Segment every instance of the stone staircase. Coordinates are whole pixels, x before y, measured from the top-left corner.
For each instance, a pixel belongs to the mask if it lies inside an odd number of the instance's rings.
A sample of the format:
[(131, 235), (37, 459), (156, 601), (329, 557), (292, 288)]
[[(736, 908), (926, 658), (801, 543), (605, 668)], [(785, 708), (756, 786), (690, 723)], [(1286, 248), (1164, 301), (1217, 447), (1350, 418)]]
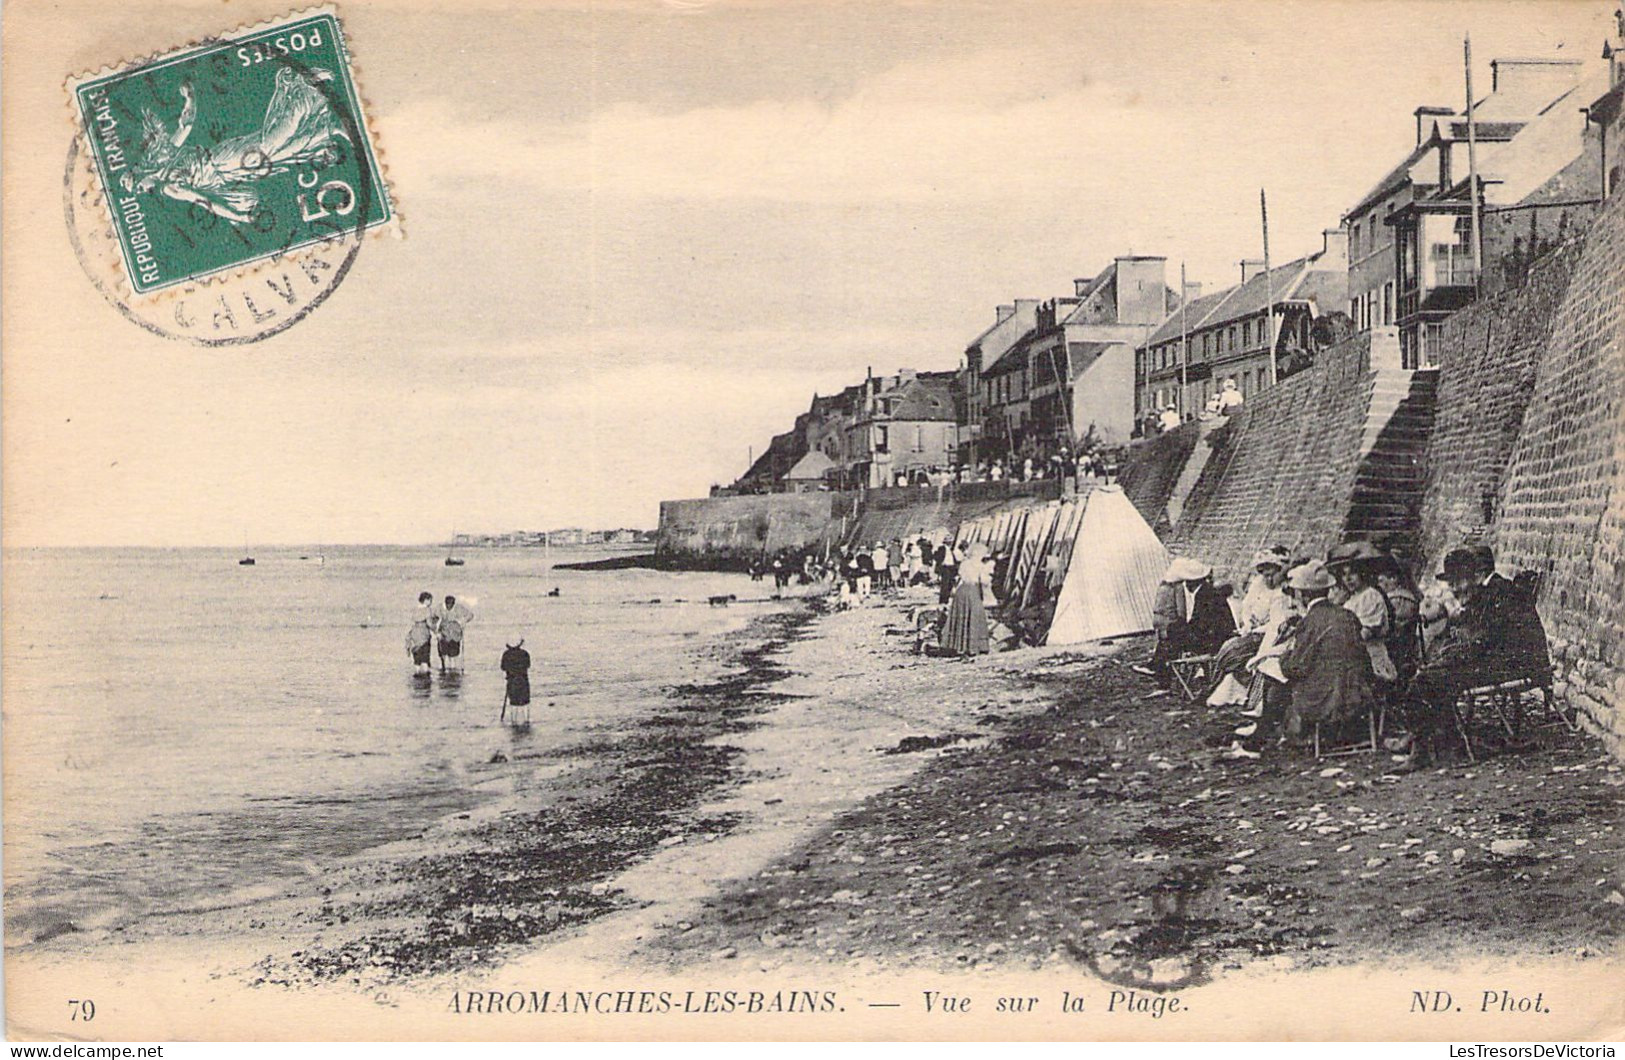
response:
[(1228, 421), (1222, 418), (1198, 421), (1198, 441), (1175, 482), (1167, 504), (1167, 516), (1170, 524), (1176, 526), (1183, 514), (1186, 502), (1210, 459), (1212, 451), (1207, 442), (1208, 434)]
[(1358, 467), (1343, 531), (1344, 539), (1375, 539), (1416, 555), (1422, 501), (1425, 488), (1425, 456), (1434, 416), (1438, 377), (1436, 369), (1406, 370), (1385, 368), (1376, 371), (1361, 443)]

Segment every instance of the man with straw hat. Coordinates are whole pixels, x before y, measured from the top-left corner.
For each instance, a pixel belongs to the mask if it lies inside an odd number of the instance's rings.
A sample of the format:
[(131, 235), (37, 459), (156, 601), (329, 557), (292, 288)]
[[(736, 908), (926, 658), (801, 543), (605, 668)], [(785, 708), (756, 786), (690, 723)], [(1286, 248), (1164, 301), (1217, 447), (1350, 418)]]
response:
[(1216, 652), (1235, 631), (1234, 617), (1226, 600), (1211, 581), (1212, 568), (1190, 557), (1176, 557), (1162, 578), (1153, 603), (1152, 622), (1158, 638), (1149, 666), (1134, 666), (1135, 671), (1156, 677), (1163, 688), (1171, 688), (1172, 678), (1168, 663), (1183, 655), (1210, 655)]
[(1294, 633), (1292, 645), (1281, 658), (1280, 668), (1290, 684), (1292, 712), (1302, 724), (1335, 724), (1375, 708), (1376, 696), (1370, 657), (1361, 638), (1360, 621), (1348, 610), (1334, 604), (1327, 598), (1335, 583), (1325, 565), (1313, 560), (1294, 569), (1285, 586), (1299, 602), (1304, 614)]

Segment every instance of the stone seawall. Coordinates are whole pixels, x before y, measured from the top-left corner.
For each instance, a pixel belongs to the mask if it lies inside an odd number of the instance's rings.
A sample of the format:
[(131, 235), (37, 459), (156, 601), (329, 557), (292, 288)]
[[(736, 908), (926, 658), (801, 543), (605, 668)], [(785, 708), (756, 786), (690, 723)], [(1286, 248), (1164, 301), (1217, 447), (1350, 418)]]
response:
[(1465, 540), (1482, 538), (1494, 523), (1508, 463), (1533, 393), (1537, 368), (1546, 350), (1556, 316), (1581, 252), (1577, 242), (1543, 260), (1524, 284), (1464, 309), (1446, 320), (1435, 361), (1439, 366), (1438, 405), (1428, 446), (1419, 544), (1421, 556), (1432, 562)]
[(924, 488), (877, 489), (860, 492), (815, 492), (714, 497), (662, 502), (655, 564), (662, 567), (708, 569), (741, 569), (775, 552), (861, 542), (866, 544), (926, 534), (953, 533), (962, 521), (1008, 508), (1029, 506), (1057, 499), (1063, 490), (1058, 479), (1028, 482), (987, 482)]
[(1251, 398), (1226, 424), (1208, 434), (1201, 443), (1213, 449), (1167, 540), (1171, 553), (1193, 556), (1213, 565), (1217, 577), (1243, 588), (1256, 549), (1278, 543), (1298, 554), (1322, 554), (1341, 538), (1359, 465), (1374, 376), (1369, 366), (1369, 345), (1363, 335), (1324, 352), (1314, 366)]
[(1133, 446), (1121, 472), (1120, 481), (1126, 495), (1149, 525), (1165, 538), (1171, 530), (1168, 508), (1175, 486), (1198, 444), (1199, 424), (1194, 421)]
[(820, 548), (839, 541), (856, 516), (857, 493), (810, 492), (719, 497), (662, 501), (656, 558), (664, 565), (710, 568), (742, 568), (782, 549)]
[(1625, 196), (1616, 191), (1588, 233), (1552, 322), (1499, 494), (1491, 538), (1503, 570), (1526, 568), (1542, 573), (1538, 602), (1558, 668), (1558, 691), (1568, 703), (1579, 708), (1617, 756), (1625, 744), (1625, 726), (1618, 709), (1625, 696), (1625, 393)]

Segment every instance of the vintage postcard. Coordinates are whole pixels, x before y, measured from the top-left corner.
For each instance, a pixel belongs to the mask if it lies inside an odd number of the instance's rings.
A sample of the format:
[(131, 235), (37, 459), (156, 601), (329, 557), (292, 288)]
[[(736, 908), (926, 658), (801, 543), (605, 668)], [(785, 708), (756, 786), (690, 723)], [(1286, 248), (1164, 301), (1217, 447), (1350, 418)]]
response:
[(810, 0), (538, 0), (520, 3), (19, 0), (3, 22), (3, 851), (6, 1034), (29, 1041), (895, 1039), (1538, 1041), (1606, 1057), (1623, 1030), (1625, 640), (1625, 13), (1609, 0), (814, 2)]

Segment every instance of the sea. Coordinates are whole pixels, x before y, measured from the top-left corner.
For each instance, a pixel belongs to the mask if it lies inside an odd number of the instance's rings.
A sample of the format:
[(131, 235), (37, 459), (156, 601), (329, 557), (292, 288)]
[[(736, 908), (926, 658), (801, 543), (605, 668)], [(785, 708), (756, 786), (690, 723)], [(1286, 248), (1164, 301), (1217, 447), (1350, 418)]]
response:
[[(465, 564), (448, 568), (438, 547), (255, 548), (253, 566), (239, 565), (242, 551), (214, 549), (6, 549), (3, 689), (5, 945), (29, 947), (68, 933), (106, 931), (141, 919), (220, 907), (419, 832), (430, 822), (511, 796), (539, 756), (512, 754), (516, 740), (543, 753), (627, 724), (659, 707), (672, 685), (727, 670), (723, 638), (764, 612), (771, 589), (737, 574), (660, 572), (644, 569), (568, 571), (553, 565), (609, 556), (595, 550), (475, 549), (459, 553)], [(475, 612), (466, 632), (464, 669), (416, 678), (404, 642), (421, 591), (455, 596)], [(533, 659), (531, 725), (518, 731), (500, 719), (505, 685), (498, 658), (520, 636)], [(728, 608), (707, 604), (721, 594), (739, 598)]]

